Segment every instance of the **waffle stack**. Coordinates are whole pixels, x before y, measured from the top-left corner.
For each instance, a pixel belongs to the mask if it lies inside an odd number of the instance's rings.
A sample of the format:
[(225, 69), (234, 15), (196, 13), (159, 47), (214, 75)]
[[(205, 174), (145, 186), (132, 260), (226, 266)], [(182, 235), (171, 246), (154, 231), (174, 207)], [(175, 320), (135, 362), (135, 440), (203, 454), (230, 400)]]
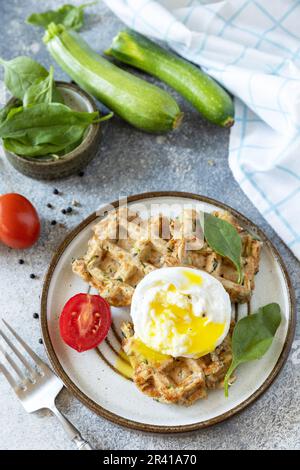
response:
[(170, 357), (163, 361), (155, 363), (137, 353), (134, 347), (135, 338), (132, 324), (128, 322), (122, 325), (122, 333), (124, 337), (123, 344), (123, 348), (125, 352), (129, 357), (134, 372), (133, 379), (135, 384), (142, 393), (163, 403), (168, 403), (184, 405), (190, 405), (199, 399), (206, 397), (209, 389), (223, 388), (223, 381), (232, 359), (231, 339), (233, 323), (229, 333), (220, 346), (217, 347), (214, 352), (206, 355), (198, 359), (194, 359), (183, 357), (176, 358)]
[[(143, 221), (138, 214), (123, 207), (110, 213), (93, 227), (93, 235), (88, 244), (88, 250), (84, 257), (73, 262), (73, 271), (98, 290), (99, 294), (103, 297), (113, 306), (120, 307), (129, 306), (136, 286), (145, 275), (157, 268), (176, 266), (188, 266), (204, 270), (218, 279), (229, 294), (232, 302), (244, 303), (249, 301), (254, 287), (254, 277), (258, 270), (261, 244), (239, 225), (232, 215), (227, 212), (213, 214), (227, 221), (236, 227), (242, 239), (242, 263), (244, 275), (243, 284), (237, 284), (237, 273), (234, 266), (230, 261), (214, 252), (201, 237), (201, 233), (197, 234), (197, 230), (187, 231), (186, 227), (197, 226), (196, 222), (199, 216), (194, 210), (184, 210), (179, 218), (173, 219), (160, 215), (151, 217)], [(188, 248), (192, 245), (193, 249)]]

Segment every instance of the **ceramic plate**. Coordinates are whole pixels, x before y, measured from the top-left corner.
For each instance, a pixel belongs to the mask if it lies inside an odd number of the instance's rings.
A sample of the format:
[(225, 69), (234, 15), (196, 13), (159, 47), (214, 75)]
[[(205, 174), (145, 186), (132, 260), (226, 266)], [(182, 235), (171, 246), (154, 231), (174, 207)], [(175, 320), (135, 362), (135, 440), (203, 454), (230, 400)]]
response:
[[(211, 391), (207, 399), (199, 401), (189, 407), (161, 404), (140, 393), (131, 380), (126, 378), (126, 366), (121, 367), (122, 372), (118, 372), (120, 361), (120, 323), (130, 317), (127, 309), (113, 308), (113, 327), (110, 331), (106, 340), (98, 349), (85, 352), (80, 354), (65, 345), (60, 338), (58, 323), (59, 315), (66, 301), (75, 294), (88, 291), (88, 286), (76, 275), (72, 274), (71, 263), (73, 259), (84, 254), (91, 234), (91, 228), (99, 218), (98, 214), (93, 214), (79, 225), (63, 242), (53, 259), (46, 277), (43, 291), (41, 320), (44, 343), (53, 368), (69, 390), (87, 406), (100, 415), (116, 423), (145, 431), (162, 432), (180, 432), (198, 429), (214, 424), (230, 417), (243, 409), (261, 395), (273, 381), (286, 360), (294, 334), (295, 324), (295, 311), (291, 285), (284, 265), (278, 253), (260, 230), (238, 212), (217, 201), (201, 196), (185, 193), (164, 192), (144, 194), (128, 198), (129, 207), (141, 202), (147, 210), (154, 203), (157, 211), (163, 211), (171, 206), (175, 216), (184, 204), (190, 203), (207, 212), (218, 209), (231, 211), (238, 219), (241, 225), (258, 235), (264, 241), (259, 272), (256, 277), (256, 286), (250, 305), (240, 305), (232, 310), (238, 318), (270, 302), (278, 302), (281, 308), (283, 319), (270, 349), (261, 360), (242, 365), (238, 368), (237, 379), (226, 400), (223, 390)], [(108, 206), (108, 210), (119, 205), (117, 201)]]

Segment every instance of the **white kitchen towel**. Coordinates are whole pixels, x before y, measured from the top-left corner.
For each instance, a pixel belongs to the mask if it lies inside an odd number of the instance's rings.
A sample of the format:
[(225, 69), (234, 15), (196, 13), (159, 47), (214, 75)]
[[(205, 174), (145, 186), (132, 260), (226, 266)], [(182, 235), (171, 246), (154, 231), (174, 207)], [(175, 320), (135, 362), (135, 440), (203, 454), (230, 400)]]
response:
[(300, 25), (300, 0), (160, 0), (103, 0), (129, 27), (146, 35), (163, 41), (178, 54), (199, 65), (228, 89), (235, 97), (235, 125), (231, 128), (229, 150), (229, 164), (234, 176), (243, 190), (294, 253), (300, 260)]

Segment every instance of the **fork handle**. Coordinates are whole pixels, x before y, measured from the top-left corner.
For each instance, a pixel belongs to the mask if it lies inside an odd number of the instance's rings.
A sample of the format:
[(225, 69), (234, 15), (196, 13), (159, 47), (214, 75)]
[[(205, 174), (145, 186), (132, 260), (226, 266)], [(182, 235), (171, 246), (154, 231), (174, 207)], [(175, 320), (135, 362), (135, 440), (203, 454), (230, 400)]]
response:
[(93, 450), (93, 449), (88, 442), (84, 440), (81, 436), (78, 436), (72, 441), (76, 443), (78, 450)]
[(78, 450), (93, 450), (89, 443), (83, 439), (80, 433), (76, 427), (57, 409), (55, 405), (53, 405), (50, 409), (52, 412), (58, 419), (62, 425), (65, 431), (68, 435), (71, 441), (76, 444)]

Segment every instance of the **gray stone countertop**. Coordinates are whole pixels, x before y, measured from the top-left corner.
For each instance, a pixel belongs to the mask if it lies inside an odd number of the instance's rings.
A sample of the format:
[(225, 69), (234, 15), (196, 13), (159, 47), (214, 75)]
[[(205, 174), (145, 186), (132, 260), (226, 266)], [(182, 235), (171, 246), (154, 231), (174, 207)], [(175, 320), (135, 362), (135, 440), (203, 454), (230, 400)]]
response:
[[(295, 288), (299, 307), (300, 292), (299, 285), (300, 265), (235, 182), (228, 166), (227, 154), (229, 133), (202, 120), (196, 112), (173, 91), (187, 117), (180, 130), (162, 137), (141, 133), (117, 118), (103, 124), (103, 138), (98, 154), (86, 170), (83, 177), (76, 176), (53, 182), (38, 182), (23, 176), (9, 166), (0, 150), (0, 193), (19, 192), (29, 198), (38, 209), (42, 222), (42, 235), (36, 246), (23, 252), (11, 250), (0, 244), (0, 282), (1, 316), (11, 322), (41, 357), (47, 360), (43, 345), (39, 344), (40, 328), (38, 320), (33, 319), (33, 313), (39, 311), (43, 277), (53, 253), (69, 231), (103, 203), (112, 201), (122, 196), (149, 191), (170, 190), (194, 192), (218, 199), (242, 212), (262, 228), (282, 255)], [(144, 433), (120, 427), (95, 415), (64, 390), (56, 401), (59, 409), (76, 424), (84, 436), (98, 449), (255, 449), (300, 449), (300, 369), (295, 348), (299, 349), (300, 329), (298, 324), (294, 350), (273, 386), (254, 404), (228, 421), (201, 431), (179, 435), (158, 435)], [(71, 445), (56, 418), (45, 412), (29, 415), (25, 413), (3, 378), (0, 376), (0, 449), (72, 449)], [(41, 40), (42, 31), (24, 23), (26, 16), (32, 12), (58, 7), (62, 2), (55, 0), (36, 1), (30, 0), (11, 0), (0, 4), (0, 56), (7, 59), (20, 55), (30, 55), (48, 67), (52, 62)], [(90, 8), (83, 34), (97, 51), (103, 51), (109, 44), (114, 35), (123, 25), (102, 3)], [(72, 214), (64, 216), (60, 209), (69, 205), (74, 198), (82, 204)], [(68, 79), (54, 63), (56, 79)], [(2, 103), (5, 97), (2, 79), (0, 85)], [(60, 222), (55, 227), (49, 223), (53, 218)], [(62, 194), (55, 196), (52, 188), (58, 188)], [(29, 276), (32, 271), (38, 276), (33, 281)], [(24, 265), (17, 264), (20, 257), (26, 261)], [(55, 207), (51, 210), (45, 205), (49, 202)]]

